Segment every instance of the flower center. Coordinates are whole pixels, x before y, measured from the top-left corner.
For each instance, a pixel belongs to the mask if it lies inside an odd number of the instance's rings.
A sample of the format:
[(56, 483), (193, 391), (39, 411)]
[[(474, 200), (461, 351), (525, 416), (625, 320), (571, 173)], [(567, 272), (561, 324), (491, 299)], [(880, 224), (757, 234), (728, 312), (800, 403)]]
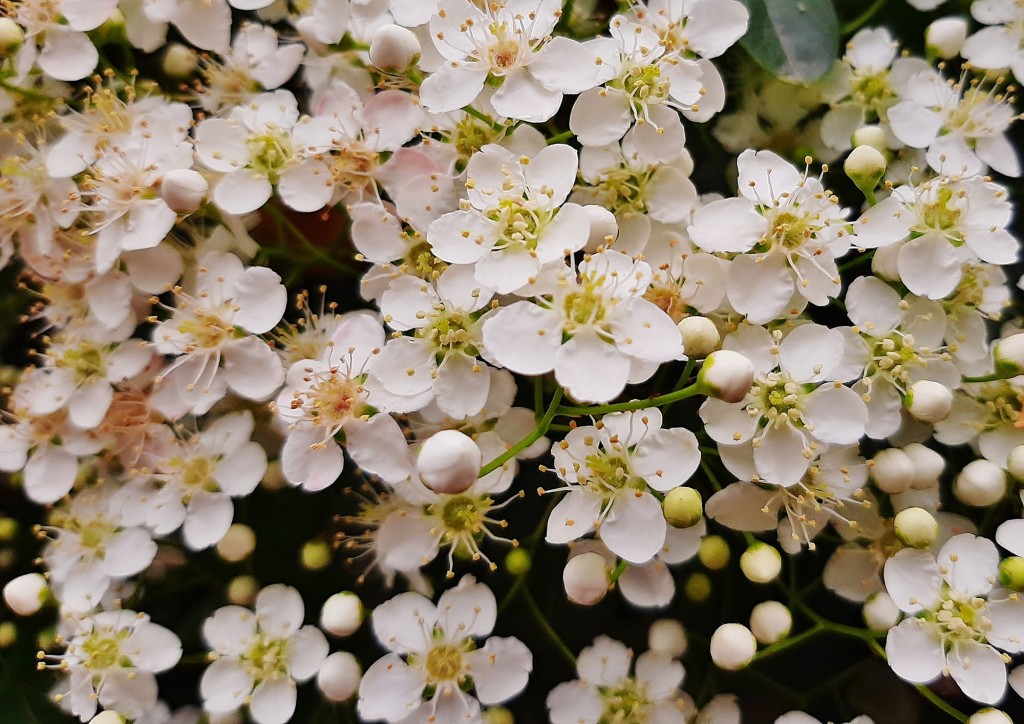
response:
[[(314, 424), (332, 427), (339, 427), (349, 418), (357, 416), (362, 406), (361, 402), (363, 390), (360, 384), (333, 369), (301, 395), (307, 398), (307, 411)], [(293, 408), (301, 407), (301, 402), (297, 397), (292, 403)]]
[(583, 328), (600, 324), (608, 313), (603, 295), (599, 294), (595, 284), (585, 282), (581, 290), (570, 292), (564, 299), (563, 306), (566, 323), (566, 331), (571, 333), (577, 328)]
[(645, 724), (649, 718), (648, 708), (650, 703), (646, 695), (646, 687), (641, 683), (630, 677), (623, 682), (619, 687), (606, 687), (598, 689), (604, 701), (604, 711), (600, 720), (601, 724)]
[(126, 631), (112, 636), (106, 632), (99, 632), (93, 631), (81, 645), (81, 651), (83, 662), (86, 668), (96, 671), (101, 671), (120, 665), (131, 666), (130, 662), (126, 659), (122, 659), (120, 648), (120, 639), (127, 635)]
[(629, 464), (628, 457), (624, 454), (595, 453), (585, 458), (585, 463), (590, 471), (584, 484), (596, 493), (605, 497), (615, 497), (622, 491), (627, 489), (642, 490), (646, 489), (646, 482), (641, 478), (631, 474)]
[(624, 74), (616, 81), (608, 84), (612, 87), (619, 87), (629, 98), (635, 114), (643, 116), (645, 106), (652, 103), (657, 104), (663, 102), (668, 95), (670, 84), (668, 80), (662, 77), (660, 66), (653, 64), (635, 64), (628, 68)]
[(424, 280), (434, 280), (447, 269), (448, 264), (433, 255), (431, 246), (424, 240), (411, 248), (406, 257), (406, 262), (402, 270)]
[(967, 641), (984, 642), (991, 627), (991, 621), (987, 615), (987, 601), (978, 597), (968, 597), (948, 588), (943, 594), (943, 601), (935, 612), (926, 614), (926, 618), (938, 623), (940, 634), (944, 642)]
[(877, 121), (897, 98), (889, 83), (889, 74), (888, 70), (869, 73), (855, 73), (853, 77), (851, 95), (853, 101), (864, 108), (870, 121)]
[(790, 251), (800, 248), (813, 235), (814, 231), (807, 222), (807, 216), (800, 216), (788, 211), (777, 215), (772, 222), (770, 236), (767, 241)]
[(443, 308), (437, 312), (427, 326), (420, 328), (417, 332), (417, 336), (427, 340), (436, 348), (440, 363), (446, 355), (455, 352), (463, 352), (472, 357), (476, 357), (478, 353), (474, 338), (471, 332), (472, 318), (469, 314), (459, 310), (447, 311)]
[(935, 200), (924, 204), (921, 214), (922, 230), (919, 226), (919, 231), (937, 230), (945, 232), (954, 232), (946, 234), (957, 247), (963, 243), (963, 237), (961, 233), (955, 231), (963, 211), (956, 204), (960, 197), (949, 186), (943, 185), (936, 194)]
[(276, 674), (287, 675), (288, 639), (270, 638), (260, 634), (249, 650), (242, 655), (241, 659), (248, 667), (254, 678), (258, 681), (267, 678)]
[(442, 508), (441, 518), (449, 533), (453, 538), (465, 533), (474, 534), (482, 529), (484, 516), (478, 506), (477, 501), (468, 496), (456, 496), (449, 499)]
[(75, 348), (65, 349), (59, 363), (60, 365), (71, 369), (79, 383), (89, 380), (95, 377), (104, 377), (103, 354), (97, 346), (90, 342), (83, 340)]
[(275, 126), (269, 125), (261, 132), (250, 135), (246, 140), (246, 145), (250, 153), (249, 168), (268, 178), (272, 183), (276, 183), (279, 175), (290, 161), (293, 155), (290, 136)]
[(428, 683), (436, 683), (455, 680), (459, 677), (463, 670), (462, 653), (458, 647), (448, 644), (442, 644), (431, 649), (427, 655), (425, 665)]
[(914, 367), (927, 365), (926, 355), (930, 356), (930, 351), (926, 348), (916, 348), (914, 337), (908, 334), (894, 333), (886, 337), (875, 341), (871, 355), (872, 359), (868, 371), (867, 377), (879, 373), (886, 377), (901, 389), (905, 389), (909, 382), (909, 370)]
[(236, 330), (234, 326), (223, 320), (220, 316), (197, 308), (194, 317), (184, 319), (177, 324), (177, 331), (184, 336), (190, 337), (189, 348), (186, 352), (192, 351), (196, 348), (205, 349), (216, 349), (235, 336)]
[(510, 34), (507, 23), (495, 23), (490, 24), (489, 31), (494, 37), (495, 41), (487, 50), (487, 58), (491, 74), (497, 77), (504, 76), (507, 72), (520, 64), (520, 55), (522, 48), (521, 44), (515, 37), (518, 33)]
[(618, 216), (625, 216), (646, 211), (645, 188), (653, 173), (652, 169), (638, 169), (624, 166), (602, 170), (600, 178), (595, 185), (589, 187), (596, 197), (595, 201), (608, 209)]
[(756, 401), (748, 406), (748, 414), (759, 417), (759, 422), (762, 427), (778, 427), (785, 424), (802, 425), (801, 399), (805, 391), (802, 386), (792, 381), (788, 374), (773, 372), (755, 381), (755, 390)]

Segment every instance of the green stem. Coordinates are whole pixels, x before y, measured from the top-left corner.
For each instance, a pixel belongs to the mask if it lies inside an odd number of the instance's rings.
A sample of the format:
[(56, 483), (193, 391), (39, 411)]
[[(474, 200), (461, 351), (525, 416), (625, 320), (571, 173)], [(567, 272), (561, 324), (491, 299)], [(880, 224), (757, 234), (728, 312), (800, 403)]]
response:
[(853, 258), (839, 265), (838, 266), (839, 271), (844, 271), (850, 268), (861, 264), (866, 261), (870, 261), (873, 257), (875, 252), (872, 250), (862, 254), (858, 254)]
[(576, 135), (571, 131), (565, 131), (551, 137), (547, 140), (547, 144), (550, 145), (561, 143), (564, 141), (570, 140)]
[(840, 29), (840, 34), (844, 36), (852, 34), (858, 30), (875, 16), (886, 4), (888, 0), (875, 0), (865, 11), (855, 18), (842, 25)]
[(1022, 372), (1018, 369), (1006, 370), (1001, 372), (997, 371), (986, 375), (978, 376), (962, 376), (962, 382), (969, 383), (980, 383), (998, 381), (1009, 379), (1019, 376)]
[(52, 102), (55, 98), (47, 94), (35, 91), (10, 84), (4, 79), (0, 79), (0, 88), (9, 92), (20, 95), (33, 100)]
[(652, 407), (658, 407), (691, 397), (701, 392), (697, 383), (679, 390), (643, 400), (637, 400), (621, 403), (585, 407), (567, 406), (558, 408), (557, 414), (567, 416), (599, 415), (608, 413), (637, 410)]
[(562, 388), (558, 387), (544, 415), (532, 432), (506, 451), (482, 467), (479, 473), (479, 477), (483, 477), (497, 469), (545, 435), (559, 408), (559, 403), (563, 396)]
[(494, 121), (490, 118), (471, 106), (465, 106), (462, 110), (471, 116), (485, 123), (495, 131), (504, 131), (504, 126)]
[(629, 562), (623, 559), (619, 561), (616, 567), (613, 571), (610, 577), (610, 585), (614, 585), (625, 571), (629, 568)]
[(531, 613), (538, 624), (550, 641), (575, 671), (576, 665), (576, 659), (574, 655), (558, 634), (544, 615), (537, 604), (528, 588), (524, 587), (521, 590), (526, 604)]
[(824, 628), (820, 623), (815, 625), (799, 634), (787, 638), (770, 645), (756, 653), (752, 661), (759, 661), (772, 656), (781, 652), (798, 646), (822, 632)]
[(914, 686), (922, 696), (929, 701), (936, 707), (958, 721), (965, 724), (969, 721), (969, 717), (951, 705), (939, 696), (924, 684), (918, 684)]

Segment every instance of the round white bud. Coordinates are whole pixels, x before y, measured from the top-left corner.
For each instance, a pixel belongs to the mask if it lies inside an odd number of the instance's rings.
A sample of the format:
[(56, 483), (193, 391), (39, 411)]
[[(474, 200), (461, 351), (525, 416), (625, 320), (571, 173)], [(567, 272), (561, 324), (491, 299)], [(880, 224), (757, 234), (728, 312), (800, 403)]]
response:
[(886, 159), (879, 150), (872, 146), (864, 144), (856, 146), (848, 156), (844, 163), (844, 170), (848, 177), (861, 189), (873, 190), (877, 185), (886, 171), (887, 165)]
[(700, 316), (691, 316), (683, 319), (677, 325), (682, 335), (684, 351), (688, 357), (698, 359), (705, 358), (717, 349), (721, 341), (721, 337), (717, 327), (710, 319)]
[(698, 374), (698, 383), (707, 395), (732, 403), (742, 401), (749, 391), (754, 380), (755, 372), (753, 365), (749, 359), (740, 353), (729, 350), (718, 350), (708, 356)]
[(751, 613), (750, 622), (750, 629), (757, 640), (762, 644), (769, 645), (777, 642), (787, 637), (791, 631), (793, 622), (792, 615), (788, 607), (777, 601), (765, 601), (755, 606)]
[(371, 41), (369, 51), (369, 60), (377, 68), (400, 71), (405, 70), (414, 64), (420, 56), (422, 50), (421, 45), (416, 35), (406, 28), (392, 24), (382, 26), (376, 33)]
[(939, 478), (945, 467), (945, 460), (942, 455), (920, 443), (911, 443), (901, 448), (911, 458), (915, 471), (910, 487), (919, 490), (929, 489), (938, 485)]
[(993, 708), (986, 708), (978, 711), (971, 715), (968, 720), (968, 724), (1013, 724), (1013, 719), (1004, 712)]
[(715, 665), (724, 670), (733, 671), (745, 668), (752, 660), (757, 650), (757, 641), (751, 631), (745, 625), (734, 623), (727, 623), (718, 627), (712, 636), (710, 642), (710, 654)]
[(929, 380), (920, 380), (911, 385), (904, 399), (904, 404), (911, 415), (916, 419), (925, 423), (934, 424), (943, 420), (948, 416), (951, 410), (953, 399), (952, 393), (945, 385)]
[(332, 654), (325, 659), (321, 666), (317, 675), (317, 686), (328, 700), (335, 702), (341, 702), (350, 699), (358, 690), (362, 673), (359, 663), (350, 652), (340, 651)]
[(588, 217), (590, 224), (589, 238), (583, 250), (589, 253), (594, 253), (601, 247), (607, 247), (618, 237), (618, 223), (613, 213), (602, 206), (591, 204), (582, 206)]
[(898, 260), (898, 252), (902, 245), (896, 244), (887, 246), (876, 249), (871, 264), (872, 272), (881, 279), (889, 281), (900, 281), (901, 277), (897, 266)]
[(986, 507), (994, 504), (1002, 500), (1006, 493), (1006, 477), (1004, 471), (996, 464), (984, 459), (979, 459), (973, 461), (964, 467), (954, 481), (953, 490), (954, 496), (961, 502), (972, 507)]
[(887, 149), (887, 139), (885, 131), (877, 125), (866, 125), (856, 130), (852, 137), (852, 142), (855, 147), (868, 146), (874, 149), (880, 153), (885, 153)]
[(4, 57), (19, 49), (23, 43), (25, 35), (23, 29), (12, 19), (8, 17), (4, 17), (0, 19), (0, 57)]
[(678, 620), (666, 618), (657, 620), (651, 624), (648, 634), (648, 648), (657, 651), (667, 654), (673, 658), (681, 658), (688, 648), (688, 640), (683, 626)]
[(47, 595), (48, 587), (46, 578), (38, 573), (30, 573), (19, 576), (8, 582), (3, 589), (3, 598), (8, 607), (16, 614), (22, 616), (31, 616), (40, 610)]
[(1017, 445), (1009, 454), (1007, 462), (1007, 470), (1013, 477), (1020, 481), (1024, 481), (1024, 445)]
[(586, 552), (575, 556), (568, 561), (563, 571), (563, 584), (568, 598), (575, 603), (582, 605), (593, 605), (601, 601), (605, 596), (609, 587), (606, 559), (596, 552)]
[(191, 213), (201, 207), (209, 189), (209, 185), (206, 179), (197, 171), (190, 169), (176, 169), (166, 174), (163, 178), (161, 185), (161, 196), (169, 208), (178, 213)]
[(774, 546), (759, 542), (748, 547), (740, 557), (740, 567), (745, 577), (753, 583), (768, 583), (776, 579), (781, 572), (782, 564), (781, 554)]
[(162, 58), (162, 69), (168, 77), (177, 80), (185, 80), (194, 74), (198, 68), (198, 54), (191, 48), (180, 43), (172, 43), (167, 46)]
[(939, 58), (948, 60), (958, 56), (967, 37), (968, 26), (965, 19), (961, 17), (949, 17), (936, 20), (929, 25), (925, 32), (926, 48), (929, 54)]
[(358, 595), (349, 591), (343, 591), (328, 598), (321, 609), (320, 625), (325, 631), (339, 637), (348, 637), (358, 630), (364, 617), (364, 608)]
[(869, 468), (878, 488), (884, 492), (891, 494), (897, 494), (906, 491), (914, 477), (915, 469), (913, 461), (903, 450), (896, 448), (889, 448), (880, 451), (875, 455)]
[(1024, 333), (1017, 333), (1001, 339), (996, 342), (994, 349), (994, 357), (997, 371), (1008, 373), (1015, 373), (1024, 372)]
[(865, 601), (862, 612), (865, 623), (871, 630), (880, 632), (887, 631), (898, 623), (902, 612), (889, 595), (882, 591), (873, 594)]
[(442, 430), (426, 440), (420, 449), (417, 460), (417, 469), (420, 477), (425, 485), (436, 492), (446, 494), (456, 494), (464, 492), (472, 486), (477, 479), (482, 463), (482, 457), (479, 448), (471, 438), (463, 433), (455, 430)]
[(900, 541), (909, 546), (916, 548), (925, 548), (931, 545), (938, 537), (940, 530), (938, 523), (928, 510), (918, 507), (911, 507), (898, 512), (894, 519), (894, 531)]
[(256, 535), (252, 528), (244, 524), (232, 524), (226, 534), (216, 545), (216, 550), (219, 556), (227, 562), (236, 563), (241, 561), (248, 557), (254, 549), (256, 544)]
[(90, 720), (88, 724), (125, 724), (126, 720), (122, 715), (115, 711), (111, 710), (106, 710), (99, 713)]

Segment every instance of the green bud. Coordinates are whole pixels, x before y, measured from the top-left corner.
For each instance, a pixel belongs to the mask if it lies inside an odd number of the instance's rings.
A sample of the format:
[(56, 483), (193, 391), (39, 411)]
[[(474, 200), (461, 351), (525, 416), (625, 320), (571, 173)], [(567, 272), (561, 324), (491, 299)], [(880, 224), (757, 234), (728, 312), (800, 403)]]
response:
[(703, 538), (698, 551), (698, 557), (702, 564), (710, 570), (719, 570), (725, 567), (729, 562), (731, 553), (728, 544), (725, 539), (717, 535), (711, 535)]
[(1008, 589), (1016, 591), (1024, 591), (1024, 558), (1018, 557), (1009, 557), (1001, 561), (999, 567), (998, 578), (1001, 585)]
[(696, 489), (682, 486), (669, 491), (663, 502), (663, 510), (667, 522), (675, 528), (689, 528), (701, 521), (703, 514), (703, 503), (701, 495)]
[(512, 549), (505, 557), (504, 564), (507, 571), (514, 576), (520, 576), (524, 575), (530, 570), (532, 563), (531, 557), (529, 552), (522, 548), (517, 547)]
[(321, 570), (326, 567), (331, 563), (333, 556), (330, 546), (324, 540), (313, 540), (306, 543), (301, 550), (301, 565), (308, 570), (313, 571)]
[(712, 590), (712, 582), (709, 576), (701, 572), (693, 572), (686, 580), (683, 587), (684, 595), (691, 601), (695, 603), (703, 603), (710, 597)]
[(919, 507), (912, 507), (900, 511), (894, 518), (894, 531), (899, 540), (906, 545), (916, 548), (927, 548), (936, 540), (940, 532), (938, 523), (929, 511)]

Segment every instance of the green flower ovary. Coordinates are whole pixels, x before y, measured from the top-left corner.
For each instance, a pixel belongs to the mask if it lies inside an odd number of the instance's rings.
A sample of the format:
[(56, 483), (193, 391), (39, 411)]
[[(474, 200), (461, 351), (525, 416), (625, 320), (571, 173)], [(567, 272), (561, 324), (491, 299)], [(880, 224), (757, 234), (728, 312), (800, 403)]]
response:
[(906, 387), (909, 382), (909, 369), (914, 367), (927, 365), (920, 355), (929, 354), (929, 350), (916, 348), (913, 335), (894, 333), (886, 337), (874, 341), (867, 377), (880, 373), (887, 377), (901, 387)]
[(575, 329), (601, 325), (608, 312), (604, 297), (600, 292), (596, 283), (584, 278), (581, 290), (571, 292), (564, 297), (563, 306), (566, 332), (572, 333)]
[(889, 73), (886, 69), (878, 72), (870, 73), (855, 73), (852, 82), (851, 98), (856, 103), (864, 108), (869, 121), (877, 121), (898, 98), (889, 83)]
[(490, 209), (486, 214), (488, 218), (501, 224), (503, 228), (499, 246), (522, 246), (531, 251), (537, 248), (540, 234), (555, 215), (555, 210), (545, 210), (536, 202), (526, 198), (519, 199), (503, 198), (498, 203), (497, 207)]
[(479, 501), (469, 496), (461, 495), (448, 499), (443, 505), (440, 511), (440, 517), (446, 529), (446, 537), (452, 540), (466, 534), (475, 535), (484, 529), (485, 511), (489, 508), (492, 501), (488, 497)]
[(628, 96), (636, 114), (642, 116), (644, 106), (649, 103), (661, 103), (668, 95), (670, 84), (669, 80), (662, 77), (661, 70), (658, 65), (633, 65), (618, 79), (609, 83), (609, 87), (618, 88)]
[(272, 638), (261, 633), (256, 638), (249, 649), (241, 657), (241, 661), (249, 670), (257, 682), (275, 675), (288, 675), (288, 665), (289, 643), (288, 639)]
[(770, 230), (763, 243), (771, 244), (788, 251), (798, 249), (813, 236), (815, 230), (808, 224), (806, 216), (800, 216), (789, 210), (776, 215), (770, 222)]
[(253, 134), (246, 139), (246, 143), (250, 156), (248, 167), (266, 177), (273, 183), (276, 183), (280, 174), (292, 159), (293, 153), (290, 136), (273, 126), (269, 126), (261, 133)]
[(642, 490), (646, 489), (646, 483), (642, 478), (631, 473), (627, 456), (604, 453), (596, 453), (586, 457), (585, 463), (589, 471), (584, 484), (598, 494), (604, 496), (613, 496), (626, 489)]
[(430, 342), (438, 351), (438, 356), (442, 359), (448, 354), (455, 352), (462, 352), (472, 357), (476, 357), (479, 352), (475, 344), (475, 340), (471, 332), (471, 327), (474, 321), (472, 315), (461, 311), (443, 311), (431, 319), (429, 324), (417, 330), (417, 336)]
[(619, 687), (602, 687), (599, 691), (604, 702), (604, 710), (598, 724), (645, 724), (648, 720), (650, 702), (646, 695), (646, 686), (631, 677), (623, 682)]
[(967, 597), (944, 586), (943, 599), (937, 610), (926, 613), (924, 618), (938, 625), (940, 635), (946, 645), (958, 641), (971, 641), (984, 642), (992, 625), (987, 615), (987, 601), (978, 597)]
[(926, 203), (921, 212), (921, 224), (914, 229), (920, 234), (929, 231), (940, 231), (955, 245), (959, 246), (964, 243), (962, 233), (956, 230), (962, 213), (954, 203), (956, 195), (953, 189), (944, 185), (938, 191), (936, 200)]
[(458, 647), (448, 644), (440, 644), (432, 648), (428, 653), (425, 660), (425, 668), (427, 676), (427, 684), (433, 684), (456, 680), (462, 677), (464, 666), (462, 659), (462, 650)]
[(757, 403), (747, 408), (750, 415), (759, 415), (759, 423), (762, 427), (773, 426), (777, 427), (783, 424), (802, 425), (801, 401), (805, 391), (804, 387), (792, 381), (787, 374), (770, 373), (756, 382), (754, 387)]
[(74, 373), (77, 382), (81, 383), (97, 377), (101, 378), (105, 376), (105, 366), (104, 361), (105, 353), (110, 350), (101, 349), (91, 342), (82, 340), (76, 347), (65, 350), (56, 364), (69, 369)]
[(121, 654), (121, 643), (128, 635), (129, 631), (123, 630), (117, 632), (105, 631), (92, 631), (80, 646), (81, 659), (85, 667), (93, 671), (101, 671), (116, 667), (132, 667), (132, 662)]

